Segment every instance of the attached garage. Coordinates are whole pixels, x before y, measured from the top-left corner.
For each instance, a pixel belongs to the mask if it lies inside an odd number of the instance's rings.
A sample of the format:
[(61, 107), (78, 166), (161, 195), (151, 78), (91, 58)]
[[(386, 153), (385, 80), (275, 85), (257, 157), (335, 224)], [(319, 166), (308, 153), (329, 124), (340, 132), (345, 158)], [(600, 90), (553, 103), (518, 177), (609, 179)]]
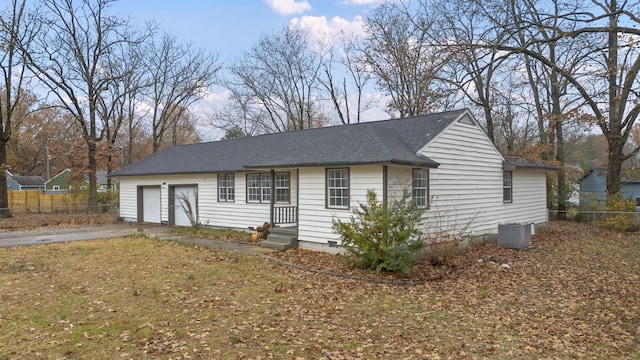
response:
[(138, 202), (139, 206), (138, 211), (138, 222), (161, 223), (161, 190), (160, 186), (142, 186), (138, 188)]
[(169, 206), (170, 210), (169, 215), (169, 225), (187, 226), (191, 226), (191, 221), (188, 213), (191, 211), (197, 220), (198, 209), (197, 196), (197, 185), (182, 185), (178, 186), (171, 186), (169, 192)]

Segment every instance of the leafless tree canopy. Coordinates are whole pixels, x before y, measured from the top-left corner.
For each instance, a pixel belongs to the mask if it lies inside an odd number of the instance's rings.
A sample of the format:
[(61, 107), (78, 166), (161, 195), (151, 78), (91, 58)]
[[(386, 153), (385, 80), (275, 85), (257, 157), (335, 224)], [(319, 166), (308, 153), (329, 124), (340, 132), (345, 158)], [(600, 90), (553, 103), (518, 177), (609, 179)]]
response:
[[(319, 77), (323, 56), (311, 50), (306, 34), (299, 30), (285, 28), (271, 35), (264, 35), (256, 45), (246, 52), (229, 68), (231, 76), (225, 83), (232, 93), (231, 100), (241, 111), (240, 115), (250, 123), (254, 129), (260, 132), (280, 132), (311, 128), (322, 122), (317, 102)], [(244, 131), (253, 131), (245, 127)]]
[(158, 151), (166, 132), (175, 126), (190, 105), (204, 97), (216, 80), (216, 75), (221, 67), (217, 55), (206, 53), (193, 47), (193, 45), (180, 43), (174, 35), (162, 34), (159, 39), (154, 39), (146, 48), (147, 57), (144, 72), (148, 74), (146, 81), (148, 85), (148, 101), (150, 109), (152, 132), (153, 152)]

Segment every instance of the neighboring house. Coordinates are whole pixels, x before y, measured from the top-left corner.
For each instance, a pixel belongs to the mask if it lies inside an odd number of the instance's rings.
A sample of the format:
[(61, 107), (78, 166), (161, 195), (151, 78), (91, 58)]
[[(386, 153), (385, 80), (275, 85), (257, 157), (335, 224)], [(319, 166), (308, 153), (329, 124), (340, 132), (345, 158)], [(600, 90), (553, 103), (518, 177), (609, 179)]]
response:
[(7, 171), (7, 186), (8, 190), (37, 190), (42, 191), (44, 190), (45, 180), (40, 176), (25, 176), (15, 175)]
[(86, 190), (90, 184), (84, 179), (81, 180), (73, 178), (72, 175), (71, 169), (67, 168), (56, 175), (46, 182), (46, 192), (53, 192), (66, 193), (70, 191), (75, 191)]
[[(596, 206), (600, 206), (604, 204), (607, 198), (606, 185), (606, 170), (602, 168), (591, 168), (580, 180), (580, 205), (583, 207)], [(636, 207), (640, 207), (640, 179), (623, 179), (621, 180), (620, 192), (623, 199), (631, 199), (635, 201)]]
[(558, 169), (516, 161), (505, 161), (468, 109), (429, 115), (263, 135), (248, 138), (170, 147), (112, 174), (120, 179), (120, 216), (127, 221), (189, 225), (179, 200), (185, 196), (197, 205), (197, 213), (200, 223), (211, 226), (245, 229), (255, 227), (267, 221), (295, 229), (300, 247), (322, 248), (339, 245), (341, 239), (332, 231), (332, 220), (348, 220), (353, 207), (366, 200), (367, 190), (373, 190), (383, 202), (400, 196), (404, 190), (409, 191), (418, 205), (428, 208), (425, 218), (433, 229), (469, 226), (469, 234), (473, 236), (496, 235), (499, 223), (547, 224), (548, 218), (546, 203), (546, 172)]

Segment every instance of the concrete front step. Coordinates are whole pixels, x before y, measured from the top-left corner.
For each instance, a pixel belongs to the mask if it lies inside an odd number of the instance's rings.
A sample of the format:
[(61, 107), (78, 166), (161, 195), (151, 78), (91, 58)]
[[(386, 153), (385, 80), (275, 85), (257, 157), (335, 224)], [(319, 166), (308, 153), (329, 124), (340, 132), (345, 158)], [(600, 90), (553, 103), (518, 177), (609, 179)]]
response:
[(259, 244), (263, 247), (280, 250), (286, 250), (292, 248), (297, 248), (297, 238), (294, 234), (293, 236), (284, 234), (270, 233), (266, 239)]

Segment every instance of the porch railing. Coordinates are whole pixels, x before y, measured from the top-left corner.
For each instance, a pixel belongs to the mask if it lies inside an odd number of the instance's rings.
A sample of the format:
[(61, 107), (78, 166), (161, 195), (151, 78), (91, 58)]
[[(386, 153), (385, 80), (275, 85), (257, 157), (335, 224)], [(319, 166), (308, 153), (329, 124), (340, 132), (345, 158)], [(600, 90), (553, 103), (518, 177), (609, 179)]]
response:
[(273, 208), (274, 214), (274, 224), (280, 224), (297, 223), (297, 206), (278, 206)]

